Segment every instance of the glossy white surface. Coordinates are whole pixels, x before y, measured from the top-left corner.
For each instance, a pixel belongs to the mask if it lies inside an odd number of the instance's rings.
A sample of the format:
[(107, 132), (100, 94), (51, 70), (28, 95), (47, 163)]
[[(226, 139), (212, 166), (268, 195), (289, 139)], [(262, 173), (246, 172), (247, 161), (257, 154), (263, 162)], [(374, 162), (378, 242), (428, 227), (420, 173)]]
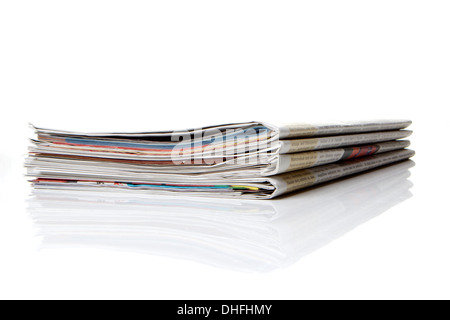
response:
[[(450, 155), (445, 143), (449, 130), (445, 112), (450, 104), (450, 43), (450, 12), (448, 2), (381, 1), (374, 3), (351, 1), (310, 3), (302, 2), (227, 1), (153, 2), (79, 1), (71, 4), (57, 1), (1, 2), (0, 7), (0, 210), (0, 298), (345, 298), (450, 298), (450, 220), (448, 206), (448, 171), (443, 169)], [(412, 161), (272, 201), (229, 201), (221, 200), (91, 194), (32, 193), (24, 175), (23, 164), (27, 143), (27, 122), (55, 128), (92, 131), (169, 129), (245, 120), (279, 121), (314, 121), (372, 118), (412, 118), (412, 148), (418, 152)]]

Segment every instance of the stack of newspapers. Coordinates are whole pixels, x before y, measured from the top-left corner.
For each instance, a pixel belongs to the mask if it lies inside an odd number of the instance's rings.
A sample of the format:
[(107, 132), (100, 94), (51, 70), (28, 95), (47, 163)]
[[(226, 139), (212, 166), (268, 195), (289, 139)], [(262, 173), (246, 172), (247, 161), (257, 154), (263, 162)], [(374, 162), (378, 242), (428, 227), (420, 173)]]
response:
[(32, 142), (26, 162), (27, 172), (35, 188), (67, 190), (123, 191), (137, 193), (195, 195), (211, 197), (234, 197), (248, 199), (267, 199), (339, 178), (407, 159), (414, 155), (414, 151), (406, 149), (411, 142), (405, 140), (412, 132), (404, 129), (412, 123), (406, 120), (376, 120), (374, 121), (342, 122), (317, 124), (298, 123), (274, 125), (263, 122), (251, 122), (220, 125), (179, 131), (103, 133), (85, 133), (54, 130), (33, 127), (37, 136)]

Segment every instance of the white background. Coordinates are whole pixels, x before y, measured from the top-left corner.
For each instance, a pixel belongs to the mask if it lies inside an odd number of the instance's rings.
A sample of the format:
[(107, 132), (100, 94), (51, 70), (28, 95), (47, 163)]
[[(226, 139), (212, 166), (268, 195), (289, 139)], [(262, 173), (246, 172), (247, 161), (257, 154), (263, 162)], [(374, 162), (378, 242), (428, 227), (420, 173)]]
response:
[[(448, 146), (448, 112), (450, 105), (450, 7), (448, 1), (81, 1), (0, 1), (0, 8), (0, 165), (0, 298), (265, 298), (450, 298), (450, 221), (448, 205)], [(44, 249), (26, 207), (25, 201), (30, 191), (22, 168), (27, 146), (27, 123), (60, 129), (101, 131), (171, 129), (245, 120), (318, 121), (325, 119), (367, 119), (372, 118), (408, 118), (413, 120), (412, 146), (417, 152), (411, 178), (414, 196), (289, 266), (265, 273), (233, 271), (183, 259), (90, 247)]]

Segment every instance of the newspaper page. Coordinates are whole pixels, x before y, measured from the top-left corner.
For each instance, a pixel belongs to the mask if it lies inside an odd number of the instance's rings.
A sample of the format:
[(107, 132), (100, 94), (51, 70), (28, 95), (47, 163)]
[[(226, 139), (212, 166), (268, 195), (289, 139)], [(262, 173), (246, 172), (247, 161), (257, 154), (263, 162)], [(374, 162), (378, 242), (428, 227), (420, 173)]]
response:
[(370, 133), (357, 134), (330, 136), (326, 137), (283, 140), (279, 140), (280, 146), (279, 153), (283, 154), (290, 153), (296, 153), (300, 152), (324, 149), (347, 146), (388, 141), (399, 139), (403, 139), (411, 135), (413, 131), (405, 130), (397, 130), (393, 131), (386, 131)]
[(407, 127), (411, 124), (411, 120), (372, 120), (370, 121), (354, 121), (310, 124), (304, 123), (292, 123), (277, 125), (280, 139), (303, 137), (334, 135), (349, 133), (357, 133), (368, 132), (385, 131), (403, 129)]
[(410, 125), (412, 121), (406, 120), (371, 120), (369, 121), (352, 121), (342, 122), (306, 124), (307, 123), (273, 124), (255, 121), (218, 125), (208, 126), (201, 128), (196, 128), (180, 130), (174, 129), (170, 131), (126, 132), (110, 132), (90, 133), (74, 132), (70, 131), (49, 129), (37, 127), (31, 124), (30, 127), (33, 128), (37, 135), (51, 135), (71, 137), (90, 137), (115, 138), (120, 139), (124, 138), (133, 139), (145, 138), (150, 140), (154, 139), (157, 141), (169, 141), (174, 134), (185, 135), (193, 135), (197, 134), (202, 137), (206, 137), (214, 135), (218, 132), (224, 133), (228, 131), (245, 130), (260, 128), (264, 128), (270, 132), (270, 135), (277, 135), (280, 139), (335, 135), (341, 134), (384, 131), (404, 129)]
[(377, 144), (351, 147), (330, 149), (317, 151), (305, 152), (289, 154), (281, 154), (278, 158), (275, 169), (270, 167), (266, 170), (262, 170), (265, 175), (271, 175), (303, 169), (340, 161), (352, 159), (395, 150), (406, 148), (410, 145), (410, 141), (406, 140), (400, 140), (398, 141), (383, 142)]

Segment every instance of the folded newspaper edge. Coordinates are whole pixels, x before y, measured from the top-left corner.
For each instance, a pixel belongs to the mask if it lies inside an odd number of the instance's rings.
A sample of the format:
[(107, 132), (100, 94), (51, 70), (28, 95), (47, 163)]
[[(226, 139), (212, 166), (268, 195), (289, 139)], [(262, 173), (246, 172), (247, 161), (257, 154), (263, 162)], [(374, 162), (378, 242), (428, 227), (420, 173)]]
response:
[(37, 133), (48, 134), (79, 136), (120, 137), (134, 137), (138, 136), (149, 137), (171, 137), (175, 132), (180, 134), (196, 132), (197, 131), (204, 133), (212, 134), (218, 130), (223, 131), (230, 129), (248, 129), (258, 127), (265, 127), (272, 131), (279, 139), (303, 137), (311, 137), (331, 135), (338, 135), (346, 133), (353, 133), (370, 132), (385, 131), (403, 129), (409, 126), (412, 122), (409, 120), (384, 120), (357, 121), (353, 121), (326, 123), (318, 123), (314, 124), (304, 123), (272, 124), (254, 121), (250, 122), (227, 124), (182, 130), (146, 132), (132, 132), (110, 133), (86, 133), (40, 128), (29, 124)]
[(279, 154), (285, 154), (303, 152), (307, 151), (327, 149), (331, 148), (351, 146), (363, 144), (374, 143), (399, 139), (403, 139), (409, 137), (413, 132), (409, 130), (395, 130), (391, 131), (387, 131), (353, 134), (346, 134), (342, 135), (297, 139), (279, 140), (280, 146)]
[(412, 150), (405, 149), (403, 150), (393, 151), (376, 155), (345, 161), (341, 163), (332, 164), (286, 173), (271, 177), (270, 182), (276, 187), (274, 191), (269, 197), (272, 198), (287, 193), (329, 181), (350, 175), (366, 171), (385, 165), (411, 158), (416, 153)]
[(206, 181), (191, 179), (187, 176), (184, 183), (166, 183), (155, 182), (149, 183), (129, 183), (106, 179), (101, 181), (95, 181), (95, 175), (86, 180), (65, 180), (64, 175), (38, 179), (33, 182), (36, 188), (50, 189), (55, 188), (60, 189), (67, 188), (75, 190), (87, 190), (91, 189), (109, 191), (116, 189), (129, 190), (138, 189), (143, 191), (147, 190), (154, 194), (173, 194), (177, 192), (187, 196), (199, 195), (215, 197), (238, 197), (246, 199), (270, 199), (288, 193), (329, 181), (407, 159), (414, 155), (414, 150), (402, 149), (404, 150), (393, 151), (346, 161), (340, 163), (325, 165), (281, 174), (269, 177), (260, 177), (241, 179), (220, 179), (213, 181)]
[[(30, 154), (24, 165), (29, 168), (29, 174), (39, 176), (44, 173), (51, 174), (59, 170), (74, 172), (81, 171), (95, 171), (97, 175), (111, 173), (120, 174), (125, 179), (132, 173), (154, 176), (165, 174), (208, 174), (208, 177), (225, 177), (231, 175), (243, 177), (247, 176), (252, 177), (256, 175), (268, 176), (350, 159), (406, 148), (411, 144), (408, 140), (397, 140), (374, 144), (288, 154), (263, 155), (257, 154), (241, 156), (238, 161), (234, 159), (211, 165), (197, 165), (187, 166), (171, 164), (167, 165), (153, 165), (153, 162), (141, 162), (113, 159), (106, 161), (102, 158), (84, 157), (56, 154)], [(180, 176), (181, 181), (184, 176)]]
[(406, 140), (394, 140), (396, 141), (382, 142), (376, 144), (360, 146), (348, 147), (314, 151), (286, 154), (282, 154), (276, 157), (275, 163), (262, 171), (262, 175), (272, 175), (299, 170), (336, 162), (346, 160), (397, 150), (406, 148), (410, 145), (410, 141)]

